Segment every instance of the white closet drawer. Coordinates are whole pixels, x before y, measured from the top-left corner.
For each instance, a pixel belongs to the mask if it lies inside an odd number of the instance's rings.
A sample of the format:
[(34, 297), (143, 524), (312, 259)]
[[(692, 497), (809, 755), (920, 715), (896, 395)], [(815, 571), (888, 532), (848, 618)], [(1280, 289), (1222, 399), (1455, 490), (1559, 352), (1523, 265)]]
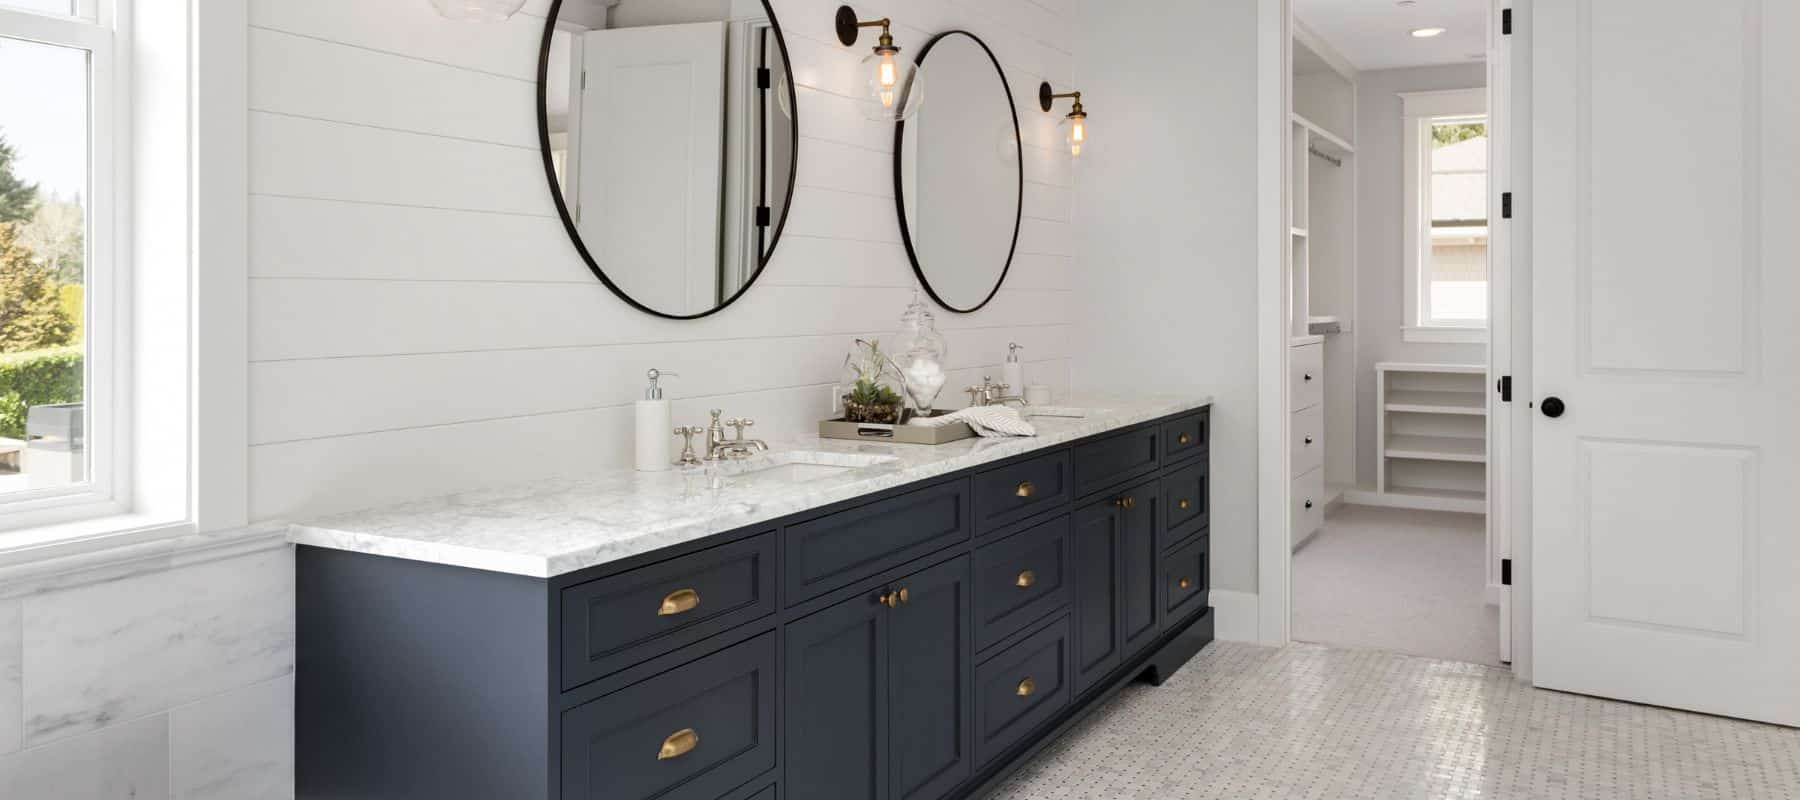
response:
[(1297, 477), (1322, 467), (1324, 455), (1324, 404), (1319, 404), (1293, 413), (1290, 420), (1291, 477)]
[(1295, 546), (1318, 530), (1323, 525), (1325, 499), (1324, 492), (1324, 471), (1319, 468), (1293, 479), (1291, 490), (1292, 513), (1291, 520), (1291, 544)]
[(1324, 373), (1322, 343), (1292, 347), (1290, 357), (1291, 408), (1296, 411), (1320, 404), (1323, 399)]

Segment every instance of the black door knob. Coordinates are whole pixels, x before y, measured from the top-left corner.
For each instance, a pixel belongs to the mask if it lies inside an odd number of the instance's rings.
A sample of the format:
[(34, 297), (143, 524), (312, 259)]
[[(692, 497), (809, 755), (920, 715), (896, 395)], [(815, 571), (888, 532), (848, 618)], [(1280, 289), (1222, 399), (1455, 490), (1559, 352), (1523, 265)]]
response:
[(1565, 402), (1559, 398), (1554, 396), (1546, 397), (1541, 403), (1540, 407), (1544, 415), (1548, 417), (1555, 418), (1562, 416), (1566, 410)]

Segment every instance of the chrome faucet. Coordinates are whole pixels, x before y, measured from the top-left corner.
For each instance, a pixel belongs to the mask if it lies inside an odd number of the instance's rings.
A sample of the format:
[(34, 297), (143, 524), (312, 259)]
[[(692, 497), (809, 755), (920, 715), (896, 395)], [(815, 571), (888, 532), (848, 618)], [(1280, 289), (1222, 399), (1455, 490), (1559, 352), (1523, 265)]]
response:
[[(722, 409), (711, 409), (711, 422), (707, 430), (707, 440), (705, 461), (717, 461), (727, 458), (743, 458), (754, 452), (768, 451), (766, 443), (757, 439), (744, 439), (745, 428), (754, 426), (754, 420), (746, 418), (735, 418), (721, 421)], [(736, 428), (736, 438), (730, 441), (725, 438), (724, 428), (728, 425)]]
[(1005, 383), (995, 384), (990, 377), (984, 376), (982, 385), (978, 387), (974, 386), (968, 387), (963, 391), (971, 396), (970, 407), (976, 407), (1017, 403), (1022, 409), (1030, 404), (1022, 397), (1006, 393), (1013, 387)]

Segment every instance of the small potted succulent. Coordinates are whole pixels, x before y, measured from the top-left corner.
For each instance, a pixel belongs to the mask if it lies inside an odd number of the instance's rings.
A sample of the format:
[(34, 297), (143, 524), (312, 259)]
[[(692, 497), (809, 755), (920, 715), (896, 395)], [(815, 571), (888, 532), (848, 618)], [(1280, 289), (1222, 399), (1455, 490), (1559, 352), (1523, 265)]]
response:
[(851, 390), (843, 396), (846, 422), (896, 424), (900, 422), (903, 401), (899, 393), (888, 384), (889, 378), (898, 378), (898, 372), (889, 357), (881, 351), (879, 341), (857, 339), (854, 348), (846, 357), (845, 365), (853, 380)]

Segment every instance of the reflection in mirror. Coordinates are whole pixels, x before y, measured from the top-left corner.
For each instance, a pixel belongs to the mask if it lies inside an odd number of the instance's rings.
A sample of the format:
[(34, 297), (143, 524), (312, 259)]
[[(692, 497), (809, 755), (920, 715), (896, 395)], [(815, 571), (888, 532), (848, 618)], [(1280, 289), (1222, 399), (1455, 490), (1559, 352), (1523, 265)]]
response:
[(730, 303), (752, 283), (776, 246), (791, 198), (798, 139), (792, 81), (777, 20), (764, 0), (560, 0), (553, 5), (540, 64), (541, 119), (546, 163), (566, 226), (594, 272), (629, 303), (654, 314), (682, 318), (707, 315)]
[(1018, 122), (1009, 86), (997, 60), (978, 36), (953, 30), (935, 37), (918, 55), (921, 71), (930, 73), (933, 97), (912, 119), (897, 125), (896, 178), (903, 238), (920, 281), (935, 300), (949, 310), (967, 313), (981, 308), (997, 292), (1010, 265), (1019, 228), (1023, 183)]

